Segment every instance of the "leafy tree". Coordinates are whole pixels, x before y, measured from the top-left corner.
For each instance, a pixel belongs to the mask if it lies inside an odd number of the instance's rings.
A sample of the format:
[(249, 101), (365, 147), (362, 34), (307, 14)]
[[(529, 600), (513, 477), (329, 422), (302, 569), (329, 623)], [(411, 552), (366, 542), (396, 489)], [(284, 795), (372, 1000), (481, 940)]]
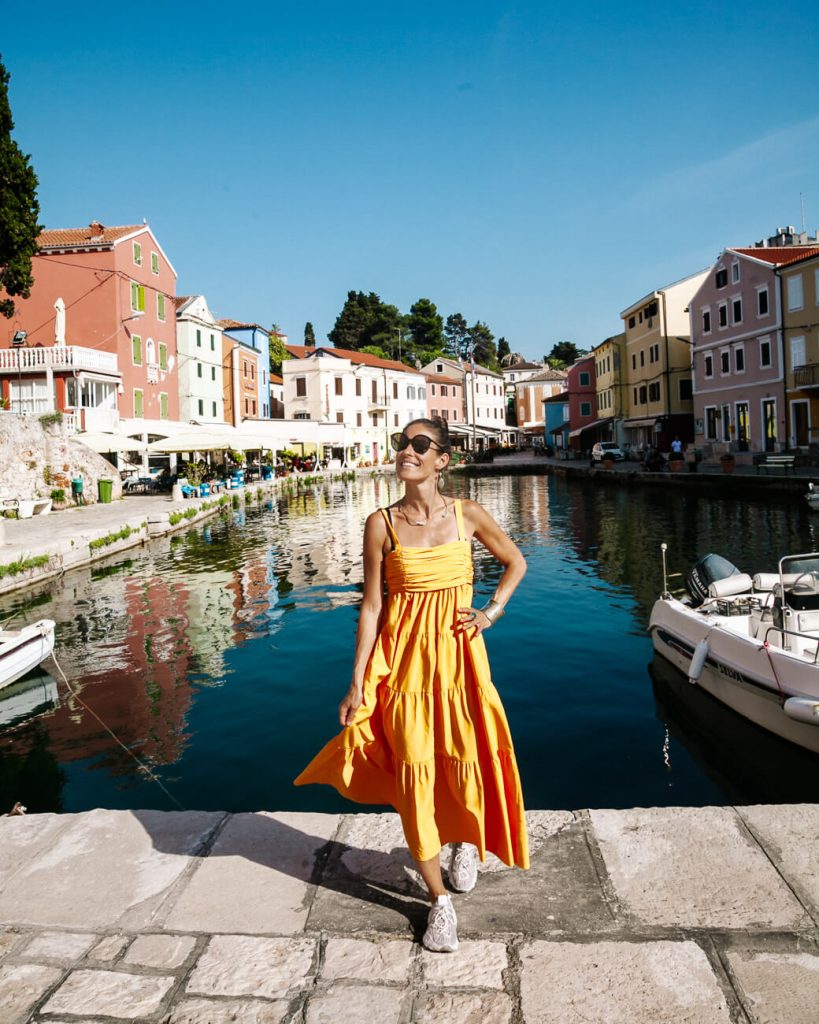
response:
[(10, 136), (14, 126), (8, 96), (9, 74), (0, 60), (0, 287), (6, 294), (0, 300), (0, 313), (10, 319), (14, 313), (13, 295), (28, 298), (33, 280), (31, 261), (37, 250), (37, 238), (43, 227), (38, 223), (39, 211), (37, 188), (38, 182), (28, 156), (24, 155)]
[(454, 358), (464, 358), (467, 354), (469, 335), (469, 330), (466, 319), (459, 313), (453, 313), (447, 317), (443, 331), (446, 343), (447, 354)]
[(437, 308), (431, 300), (422, 297), (413, 304), (406, 319), (410, 356), (423, 365), (440, 356), (444, 349), (443, 319), (438, 313)]
[(316, 340), (313, 326), (311, 322), (306, 322), (304, 330), (304, 345), (307, 347), (316, 347)]
[(382, 305), (381, 300), (377, 294), (372, 292), (368, 293), (349, 291), (344, 306), (328, 336), (333, 345), (341, 349), (359, 350), (365, 345), (370, 344), (373, 325)]
[(373, 311), (370, 325), (364, 336), (365, 345), (376, 346), (390, 353), (386, 358), (398, 359), (399, 352), (403, 354), (405, 327), (404, 319), (397, 307), (391, 304), (384, 303), (379, 300), (379, 304)]
[(494, 340), (494, 336), (487, 325), (478, 320), (469, 330), (469, 344), (474, 353), (474, 359), (476, 363), (489, 369), (498, 370), (497, 349)]
[(511, 352), (509, 344), (505, 337), (498, 338), (497, 349), (497, 356), (499, 363), (503, 364), (505, 357), (511, 356)]
[(376, 345), (368, 345), (359, 350), (363, 353), (369, 354), (382, 359), (390, 359), (391, 357), (384, 349)]
[(578, 358), (585, 353), (577, 348), (574, 343), (566, 341), (562, 341), (555, 344), (549, 354), (545, 357), (545, 361), (553, 368), (558, 369), (563, 369), (569, 366)]
[(288, 352), (282, 336), (278, 331), (277, 326), (273, 325), (269, 334), (270, 372), (281, 376), (283, 360), (291, 358)]

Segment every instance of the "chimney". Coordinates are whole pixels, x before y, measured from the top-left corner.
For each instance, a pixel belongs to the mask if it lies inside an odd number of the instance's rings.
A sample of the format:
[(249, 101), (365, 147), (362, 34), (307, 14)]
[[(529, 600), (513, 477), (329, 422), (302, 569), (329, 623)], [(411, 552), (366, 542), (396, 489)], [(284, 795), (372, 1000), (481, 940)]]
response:
[(104, 226), (100, 222), (95, 220), (96, 221), (92, 221), (89, 227), (90, 233), (92, 237), (98, 237), (102, 235), (104, 231)]

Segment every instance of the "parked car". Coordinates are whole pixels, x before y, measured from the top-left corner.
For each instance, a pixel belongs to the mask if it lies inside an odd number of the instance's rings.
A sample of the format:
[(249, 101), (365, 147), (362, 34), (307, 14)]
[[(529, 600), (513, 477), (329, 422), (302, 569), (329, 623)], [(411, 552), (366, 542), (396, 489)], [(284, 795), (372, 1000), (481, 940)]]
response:
[(625, 460), (625, 456), (623, 452), (615, 442), (596, 442), (592, 449), (592, 461), (598, 462), (601, 461), (605, 453), (612, 457), (617, 461)]

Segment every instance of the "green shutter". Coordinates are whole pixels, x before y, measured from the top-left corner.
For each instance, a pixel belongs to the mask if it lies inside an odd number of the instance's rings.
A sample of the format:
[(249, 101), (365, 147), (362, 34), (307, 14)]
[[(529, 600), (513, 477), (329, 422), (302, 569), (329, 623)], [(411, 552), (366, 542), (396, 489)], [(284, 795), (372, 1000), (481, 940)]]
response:
[(157, 252), (151, 252), (151, 268), (153, 274), (158, 275), (159, 273), (159, 258)]
[(160, 393), (160, 419), (168, 419), (168, 395), (165, 393)]
[(167, 352), (167, 344), (159, 343), (159, 365), (161, 370), (167, 371), (168, 367)]
[(132, 335), (132, 345), (133, 361), (134, 365), (142, 365), (142, 353), (141, 336), (137, 335)]
[(141, 244), (137, 242), (133, 242), (133, 261), (135, 265), (140, 266), (142, 265), (142, 251)]
[(134, 392), (134, 418), (143, 418), (143, 391), (136, 389)]
[(165, 319), (165, 295), (161, 293), (157, 293), (157, 313), (158, 319), (164, 321)]
[(197, 328), (196, 333), (196, 343), (197, 347), (201, 347), (201, 330)]

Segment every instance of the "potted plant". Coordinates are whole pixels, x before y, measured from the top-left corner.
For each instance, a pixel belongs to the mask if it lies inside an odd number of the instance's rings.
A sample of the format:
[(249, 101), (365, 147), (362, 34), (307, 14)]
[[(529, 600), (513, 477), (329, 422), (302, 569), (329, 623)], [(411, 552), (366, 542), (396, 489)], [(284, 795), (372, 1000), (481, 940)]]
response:
[(733, 453), (728, 451), (720, 455), (720, 461), (723, 473), (730, 474), (734, 472), (735, 460)]
[(685, 466), (685, 461), (683, 453), (672, 450), (668, 456), (668, 464), (670, 472), (675, 473), (682, 472)]

